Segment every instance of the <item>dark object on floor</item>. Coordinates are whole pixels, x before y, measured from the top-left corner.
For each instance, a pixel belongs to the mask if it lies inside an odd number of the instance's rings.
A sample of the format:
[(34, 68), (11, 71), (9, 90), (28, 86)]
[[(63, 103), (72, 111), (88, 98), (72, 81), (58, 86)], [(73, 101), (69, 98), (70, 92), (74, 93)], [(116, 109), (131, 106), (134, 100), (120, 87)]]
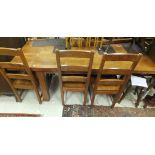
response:
[(63, 117), (154, 117), (155, 115), (155, 108), (149, 108), (145, 109), (141, 108), (142, 109), (134, 108), (128, 108), (116, 107), (112, 109), (110, 107), (100, 106), (95, 106), (91, 107), (89, 104), (89, 106), (75, 105), (67, 105), (69, 106), (64, 106), (63, 111)]
[(151, 37), (139, 37), (135, 38), (135, 41), (138, 46), (142, 49), (143, 53), (148, 54), (149, 54), (152, 49), (153, 51), (153, 47), (155, 43), (155, 38)]
[(140, 47), (134, 43), (133, 44), (129, 43), (123, 43), (122, 45), (125, 50), (129, 53), (141, 53), (146, 54), (144, 53), (143, 53)]
[(155, 95), (153, 96), (151, 96), (147, 95), (144, 100), (145, 103), (144, 108), (146, 108), (148, 106), (155, 106)]
[(43, 115), (37, 114), (33, 114), (19, 113), (0, 113), (0, 117), (40, 117)]
[(102, 50), (103, 54), (104, 52), (111, 53), (115, 53), (115, 50), (111, 47), (113, 46), (107, 45), (103, 45)]

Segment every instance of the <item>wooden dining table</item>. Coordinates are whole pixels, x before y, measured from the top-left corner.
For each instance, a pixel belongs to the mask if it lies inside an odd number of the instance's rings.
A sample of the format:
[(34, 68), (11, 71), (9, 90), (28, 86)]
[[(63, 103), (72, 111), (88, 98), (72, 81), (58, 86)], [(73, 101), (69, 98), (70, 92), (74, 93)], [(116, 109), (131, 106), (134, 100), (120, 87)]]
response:
[[(37, 78), (38, 78), (42, 93), (44, 102), (45, 101), (49, 101), (50, 97), (49, 93), (49, 89), (47, 85), (46, 78), (46, 74), (49, 73), (57, 73), (57, 67), (56, 58), (56, 54), (54, 53), (55, 49), (55, 47), (53, 46), (34, 46), (32, 45), (32, 41), (28, 41), (24, 46), (22, 49), (25, 56), (27, 60), (28, 64), (32, 71), (36, 73)], [(149, 56), (143, 55), (140, 61), (136, 67), (134, 71), (134, 74), (155, 74), (155, 61), (152, 60)], [(102, 56), (96, 49), (91, 49), (94, 53), (94, 57), (92, 69), (92, 74), (96, 74), (98, 72), (100, 63)], [(116, 62), (110, 62), (106, 64), (106, 68), (109, 68), (115, 65), (115, 67), (124, 68), (128, 66), (127, 62), (118, 63)], [(12, 61), (12, 63), (20, 64), (21, 62), (19, 58), (15, 57)], [(83, 63), (79, 60), (77, 60), (73, 62), (79, 64)], [(119, 45), (117, 48), (119, 52)], [(121, 49), (121, 53), (124, 51)], [(120, 48), (121, 48), (123, 48), (121, 46), (120, 44)]]

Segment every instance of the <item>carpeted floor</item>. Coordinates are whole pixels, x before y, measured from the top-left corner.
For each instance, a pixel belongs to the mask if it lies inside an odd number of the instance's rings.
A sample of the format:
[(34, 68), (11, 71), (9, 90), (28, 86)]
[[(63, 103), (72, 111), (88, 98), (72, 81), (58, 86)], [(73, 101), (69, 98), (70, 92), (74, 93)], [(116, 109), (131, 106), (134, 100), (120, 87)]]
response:
[(96, 106), (90, 107), (92, 106), (73, 105), (66, 105), (68, 106), (64, 106), (63, 111), (63, 117), (154, 117), (155, 115), (155, 108), (149, 108), (145, 109), (139, 108), (129, 108), (123, 107), (125, 108), (119, 107), (114, 107), (114, 109), (109, 108), (111, 107), (100, 106)]
[[(61, 50), (65, 49), (65, 39), (61, 38), (57, 39), (47, 39), (33, 40), (32, 42), (32, 46), (55, 46), (57, 48)], [(137, 52), (142, 52), (140, 48), (135, 44), (127, 43), (122, 43), (123, 48), (129, 53), (132, 53), (136, 51)], [(111, 45), (109, 46), (107, 45), (103, 45), (102, 50), (100, 51), (101, 53), (106, 51), (106, 52), (110, 53), (114, 53), (115, 51)]]
[(61, 50), (65, 49), (65, 39), (43, 39), (39, 40), (33, 40), (32, 42), (32, 46), (34, 47), (37, 46), (35, 47), (40, 46), (53, 46)]

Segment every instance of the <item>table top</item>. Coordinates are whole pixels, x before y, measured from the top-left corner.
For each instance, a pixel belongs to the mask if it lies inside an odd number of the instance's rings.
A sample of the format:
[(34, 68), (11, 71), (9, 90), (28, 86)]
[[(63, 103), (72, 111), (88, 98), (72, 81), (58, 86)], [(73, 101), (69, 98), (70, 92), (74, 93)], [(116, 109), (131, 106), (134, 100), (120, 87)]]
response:
[[(34, 71), (52, 72), (56, 72), (57, 70), (56, 58), (56, 54), (52, 51), (54, 51), (54, 46), (42, 46), (34, 47), (33, 48), (31, 40), (24, 45), (23, 50), (24, 54), (26, 58), (30, 68)], [(141, 74), (155, 74), (155, 61), (154, 61), (148, 56), (142, 56), (142, 58), (138, 64), (134, 71), (134, 73)], [(91, 49), (94, 51), (94, 57), (92, 70), (94, 72), (98, 71), (100, 63), (102, 57), (95, 49)], [(116, 62), (111, 62), (106, 64), (106, 68), (112, 67), (114, 64), (116, 67), (125, 68), (129, 65), (125, 62), (118, 63)], [(12, 63), (21, 63), (19, 59), (16, 56), (12, 61)], [(74, 60), (74, 63), (81, 64), (80, 60)], [(121, 51), (121, 52), (123, 51), (121, 46), (120, 45)]]

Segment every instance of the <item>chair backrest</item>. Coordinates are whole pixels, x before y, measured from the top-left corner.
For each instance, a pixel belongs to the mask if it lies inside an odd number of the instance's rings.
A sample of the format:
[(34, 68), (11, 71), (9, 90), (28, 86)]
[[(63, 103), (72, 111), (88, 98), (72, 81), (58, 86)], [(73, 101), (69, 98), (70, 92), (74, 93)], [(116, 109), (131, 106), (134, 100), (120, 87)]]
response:
[[(110, 54), (104, 54), (101, 61), (99, 70), (95, 84), (95, 88), (96, 90), (99, 85), (106, 86), (118, 86), (119, 90), (117, 90), (121, 93), (123, 90), (125, 86), (130, 78), (131, 75), (133, 71), (140, 59), (142, 55), (143, 54), (128, 54), (116, 53), (112, 53)], [(111, 90), (112, 95), (116, 90)], [(110, 90), (109, 90), (106, 92), (110, 94)], [(109, 67), (108, 68), (108, 63), (110, 63)]]
[[(62, 85), (63, 85), (64, 82), (74, 82), (72, 83), (80, 82), (85, 83), (87, 87), (88, 86), (90, 79), (91, 72), (93, 60), (94, 53), (90, 51), (76, 50), (57, 50), (56, 48), (56, 54), (57, 64), (59, 76), (59, 80)], [(69, 76), (64, 76), (64, 75), (68, 75)], [(79, 74), (82, 73), (84, 74)], [(74, 76), (71, 75), (73, 74)]]
[(70, 43), (71, 47), (98, 47), (98, 46), (102, 47), (103, 43), (103, 37), (71, 37), (70, 39)]
[(25, 80), (29, 80), (33, 82), (35, 81), (31, 71), (29, 67), (25, 57), (22, 51), (22, 49), (3, 48), (0, 48), (0, 56), (8, 56), (19, 57), (21, 61), (21, 63), (20, 64), (16, 64), (11, 62), (3, 62), (5, 61), (1, 62), (0, 60), (0, 71), (2, 75), (3, 75), (5, 79), (10, 81), (11, 83), (11, 80), (16, 79)]

